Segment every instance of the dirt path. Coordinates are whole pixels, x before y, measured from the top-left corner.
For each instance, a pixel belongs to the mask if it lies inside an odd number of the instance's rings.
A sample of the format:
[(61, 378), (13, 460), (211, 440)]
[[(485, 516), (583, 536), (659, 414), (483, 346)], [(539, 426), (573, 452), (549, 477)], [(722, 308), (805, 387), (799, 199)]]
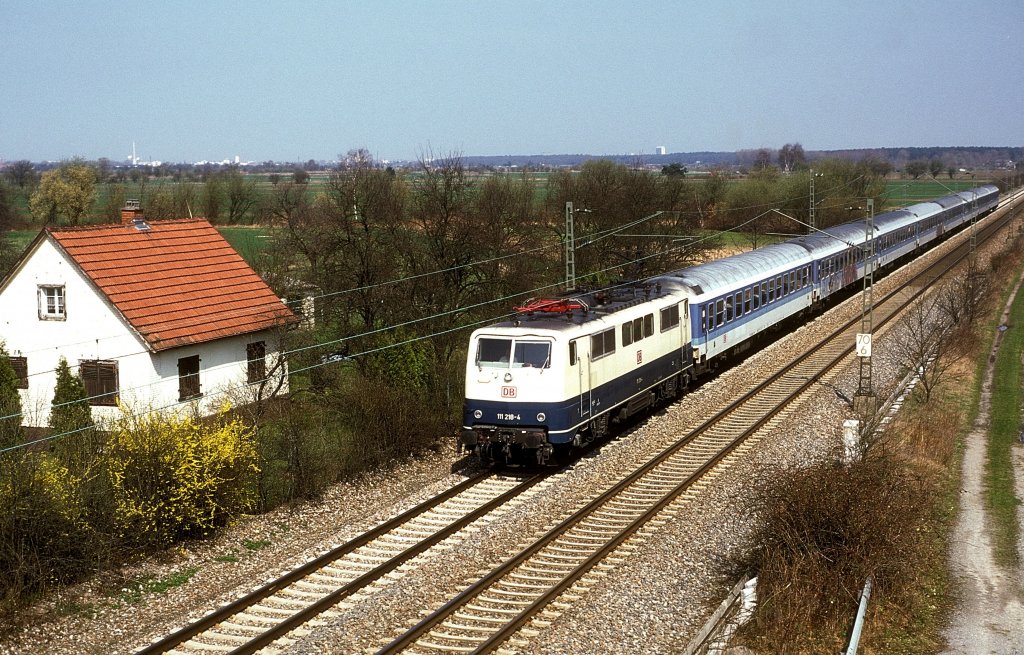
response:
[[(1017, 572), (1008, 571), (994, 563), (986, 519), (983, 486), (986, 444), (990, 419), (989, 411), (995, 357), (989, 357), (980, 398), (978, 416), (967, 438), (962, 468), (962, 485), (958, 521), (953, 535), (952, 570), (961, 581), (962, 595), (945, 635), (949, 646), (944, 652), (953, 655), (1018, 655), (1024, 652), (1024, 583)], [(1024, 452), (1020, 445), (1014, 445), (1013, 459), (1015, 463), (1017, 496), (1024, 499)], [(1021, 286), (1023, 278), (1017, 284), (1007, 302), (1001, 323), (1006, 324), (1010, 306)], [(1024, 535), (1024, 505), (1017, 511)], [(998, 337), (993, 348), (993, 356), (1002, 342)], [(1024, 543), (1017, 546), (1024, 555)]]

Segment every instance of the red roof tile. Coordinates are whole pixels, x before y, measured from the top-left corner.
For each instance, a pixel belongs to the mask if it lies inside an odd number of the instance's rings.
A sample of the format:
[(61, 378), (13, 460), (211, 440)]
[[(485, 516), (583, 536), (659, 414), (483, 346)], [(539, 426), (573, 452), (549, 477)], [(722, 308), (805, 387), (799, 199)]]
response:
[(46, 229), (49, 234), (153, 349), (158, 351), (252, 332), (296, 321), (295, 316), (209, 222), (202, 219), (151, 221), (149, 230), (139, 230), (132, 224)]

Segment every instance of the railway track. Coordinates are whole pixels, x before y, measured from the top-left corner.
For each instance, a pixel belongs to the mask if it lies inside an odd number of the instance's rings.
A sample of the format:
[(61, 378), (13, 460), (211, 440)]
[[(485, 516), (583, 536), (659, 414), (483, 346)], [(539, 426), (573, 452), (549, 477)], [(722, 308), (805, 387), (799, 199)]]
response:
[(138, 655), (154, 655), (158, 653), (229, 653), (239, 655), (260, 651), (275, 652), (286, 649), (291, 640), (288, 635), (297, 636), (310, 621), (358, 594), (365, 594), (401, 576), (410, 560), (463, 530), (480, 518), (500, 508), (544, 480), (548, 475), (505, 475), (485, 472), (475, 476), (385, 522), (372, 530), (332, 549), (186, 626), (138, 651)]
[[(628, 541), (635, 534), (652, 530), (672, 511), (671, 504), (695, 498), (729, 459), (753, 447), (757, 430), (782, 417), (793, 400), (852, 351), (858, 321), (852, 321), (823, 342), (818, 349), (799, 358), (704, 423), (665, 452), (572, 515), (525, 550), (477, 582), (379, 652), (492, 652), (516, 633), (542, 628), (570, 596), (566, 592), (589, 574), (611, 565), (630, 548)], [(339, 546), (142, 649), (137, 655), (164, 653), (230, 653), (281, 652), (310, 629), (317, 616), (364, 596), (402, 576), (413, 559), (542, 482), (544, 475), (520, 476), (483, 473)], [(966, 243), (876, 304), (876, 326), (884, 324), (936, 278), (965, 256)], [(978, 242), (984, 241), (1002, 225), (997, 217), (979, 227)]]
[[(673, 505), (690, 502), (733, 459), (754, 447), (765, 427), (782, 420), (798, 398), (814, 383), (852, 353), (860, 322), (859, 316), (838, 328), (816, 348), (797, 357), (625, 479), (616, 484), (551, 529), (524, 550), (488, 573), (379, 651), (379, 655), (399, 653), (492, 653), (504, 644), (519, 647), (571, 604), (575, 595), (587, 592), (587, 576), (624, 558), (632, 548), (629, 542), (634, 535), (655, 529), (673, 512)], [(934, 282), (970, 255), (970, 243), (966, 240), (873, 305), (876, 331), (894, 319)], [(977, 226), (977, 242), (986, 241), (1012, 218), (1008, 210)]]

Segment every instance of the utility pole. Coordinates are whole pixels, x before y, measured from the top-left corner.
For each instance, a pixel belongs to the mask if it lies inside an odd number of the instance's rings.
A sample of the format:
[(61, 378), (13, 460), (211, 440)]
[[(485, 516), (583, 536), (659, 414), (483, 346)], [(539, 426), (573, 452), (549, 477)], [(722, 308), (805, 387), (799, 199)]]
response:
[(854, 399), (854, 409), (862, 418), (862, 429), (867, 430), (876, 409), (876, 399), (872, 385), (872, 366), (871, 353), (872, 329), (874, 254), (874, 229), (873, 225), (874, 205), (873, 199), (868, 198), (867, 203), (868, 215), (865, 222), (865, 239), (862, 249), (864, 263), (861, 330), (856, 337), (856, 352), (860, 360), (860, 372), (858, 386)]
[(565, 205), (565, 260), (566, 264), (565, 277), (566, 290), (570, 291), (576, 288), (575, 271), (575, 260), (574, 256), (575, 246), (574, 240), (573, 209), (573, 202), (567, 201)]
[(816, 230), (815, 205), (815, 196), (814, 189), (815, 173), (813, 169), (809, 169), (810, 179), (810, 184), (809, 182), (810, 190), (809, 195), (810, 199), (809, 212), (809, 225), (810, 227), (809, 234)]

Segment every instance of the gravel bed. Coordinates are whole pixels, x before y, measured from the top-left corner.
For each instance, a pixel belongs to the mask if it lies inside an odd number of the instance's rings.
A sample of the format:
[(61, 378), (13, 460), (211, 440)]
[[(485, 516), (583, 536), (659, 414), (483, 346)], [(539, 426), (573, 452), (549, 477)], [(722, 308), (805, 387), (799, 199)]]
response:
[[(387, 470), (331, 487), (321, 500), (278, 509), (263, 515), (244, 517), (212, 539), (188, 543), (127, 567), (118, 573), (125, 581), (151, 577), (157, 579), (194, 568), (197, 573), (185, 584), (161, 594), (148, 594), (135, 604), (123, 601), (115, 586), (111, 594), (111, 575), (69, 588), (30, 609), (26, 618), (31, 623), (0, 641), (0, 654), (101, 654), (130, 653), (216, 607), (233, 600), (282, 571), (290, 569), (334, 545), (339, 544), (460, 481), (478, 469), (449, 451), (407, 461)], [(69, 613), (58, 608), (70, 606), (80, 609)]]
[[(527, 653), (667, 653), (679, 651), (735, 581), (735, 560), (750, 546), (749, 537), (759, 511), (757, 496), (780, 471), (837, 455), (843, 419), (853, 414), (829, 387), (822, 386), (769, 432), (757, 449), (713, 482), (701, 502), (682, 507), (666, 525), (642, 541), (630, 557), (607, 575), (529, 645)], [(192, 543), (125, 569), (124, 579), (166, 575), (196, 566), (197, 572), (188, 583), (128, 606), (102, 594), (100, 581), (79, 585), (39, 604), (28, 613), (32, 624), (0, 641), (0, 655), (28, 653), (128, 653), (283, 571), (464, 479), (466, 472), (451, 473), (461, 463), (451, 451), (430, 455), (331, 489), (322, 501), (244, 519), (209, 541)], [(482, 573), (502, 562), (542, 532), (684, 434), (743, 389), (801, 351), (820, 341), (840, 320), (860, 314), (860, 296), (855, 297), (761, 351), (582, 460), (571, 469), (538, 486), (528, 497), (503, 509), (499, 518), (479, 523), (470, 535), (458, 535), (410, 562), (407, 573), (368, 589), (337, 609), (289, 652), (298, 653), (349, 653), (375, 650), (418, 620), (425, 608), (436, 608)], [(898, 381), (899, 369), (883, 336), (876, 341), (873, 372), (877, 394), (883, 399)], [(857, 386), (856, 365), (832, 373), (828, 380), (851, 397)], [(82, 612), (63, 616), (55, 607), (70, 603), (97, 608), (95, 619)], [(901, 270), (876, 285), (876, 297), (910, 274)], [(271, 542), (256, 551), (244, 547), (245, 542)], [(930, 262), (948, 243), (924, 257)], [(232, 553), (238, 562), (218, 561)]]

